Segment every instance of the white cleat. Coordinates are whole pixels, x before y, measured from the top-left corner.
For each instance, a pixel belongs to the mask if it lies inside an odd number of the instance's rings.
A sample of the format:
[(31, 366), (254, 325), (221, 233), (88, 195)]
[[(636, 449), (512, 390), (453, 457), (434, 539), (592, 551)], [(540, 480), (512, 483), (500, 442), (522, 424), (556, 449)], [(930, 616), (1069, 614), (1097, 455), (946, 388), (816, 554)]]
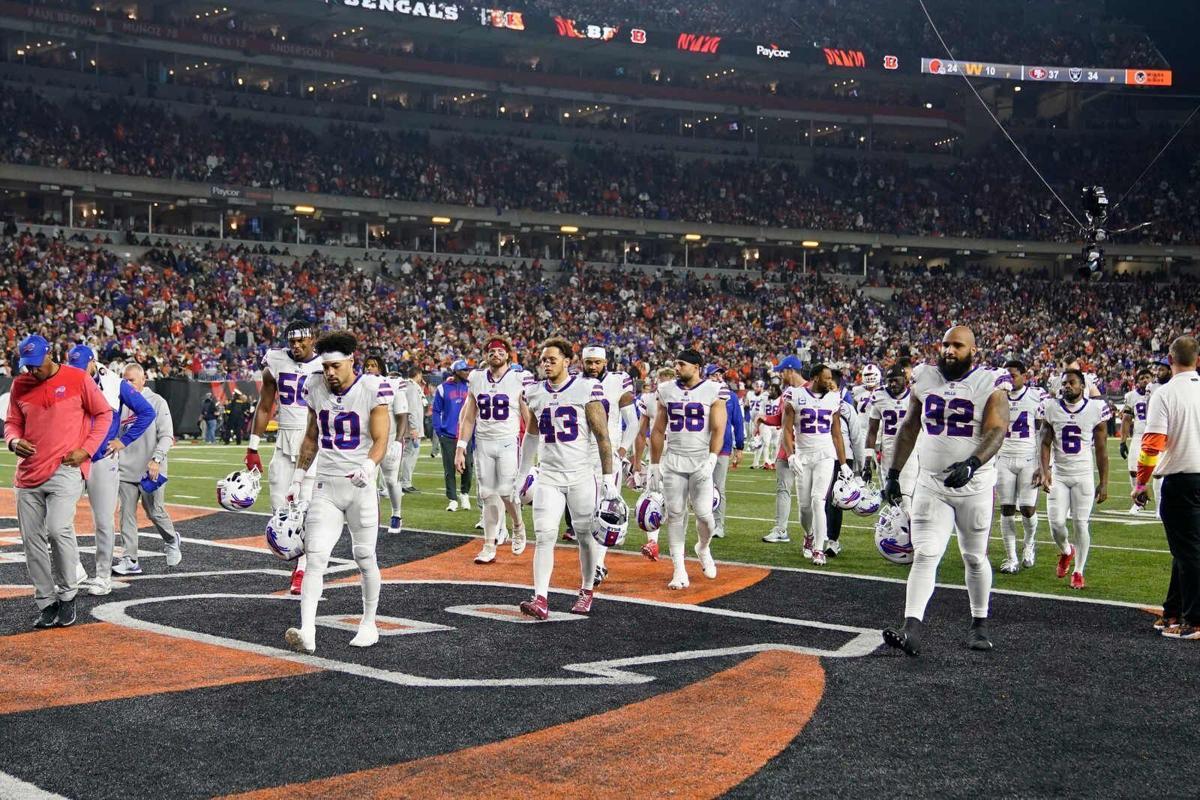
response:
[(504, 545), (509, 539), (509, 534), (507, 529), (507, 525), (502, 523), (501, 527), (498, 531), (496, 545), (499, 547)]
[(825, 566), (827, 562), (825, 551), (814, 550), (811, 557), (812, 563), (815, 566)]
[(709, 547), (701, 549), (698, 541), (694, 546), (694, 552), (699, 560), (701, 565), (704, 576), (709, 579), (715, 579), (717, 575), (717, 569)]
[(1006, 574), (1017, 574), (1020, 570), (1020, 564), (1016, 558), (1006, 558), (1002, 563), (999, 569), (1000, 572)]
[(725, 532), (723, 527), (716, 527), (712, 533), (712, 538), (721, 539), (725, 538)]
[(835, 557), (841, 554), (842, 548), (840, 541), (829, 540), (826, 544), (825, 552), (827, 556), (833, 556)]
[(289, 628), (285, 633), (285, 639), (288, 645), (295, 651), (310, 654), (315, 653), (315, 633), (306, 636), (302, 630), (297, 628)]
[(484, 530), (485, 524), (484, 526), (484, 521), (482, 513), (475, 526), (475, 530)]
[(377, 626), (375, 624), (365, 625), (360, 623), (356, 636), (349, 642), (349, 646), (363, 648), (372, 646), (378, 643), (379, 637)]
[(1035, 564), (1035, 545), (1031, 543), (1024, 546), (1021, 563), (1024, 568), (1032, 568)]
[(814, 556), (814, 535), (810, 533), (806, 533), (803, 540), (803, 547), (802, 551), (804, 559), (812, 559)]
[(513, 556), (519, 556), (524, 552), (527, 544), (526, 530), (523, 524), (514, 531), (510, 544)]
[(1143, 510), (1142, 508), (1135, 504), (1130, 507), (1127, 513), (1132, 516), (1136, 516), (1141, 514)]
[(668, 584), (668, 590), (681, 590), (690, 587), (690, 582), (686, 570), (675, 571), (672, 580)]
[(497, 552), (495, 544), (486, 543), (474, 560), (474, 564), (488, 564), (493, 563), (496, 559)]
[(446, 511), (451, 512), (456, 512), (459, 508), (459, 504), (457, 500), (450, 500), (446, 508)]
[(470, 510), (471, 506), (470, 501), (468, 496), (464, 495), (460, 501), (460, 506), (462, 510)]

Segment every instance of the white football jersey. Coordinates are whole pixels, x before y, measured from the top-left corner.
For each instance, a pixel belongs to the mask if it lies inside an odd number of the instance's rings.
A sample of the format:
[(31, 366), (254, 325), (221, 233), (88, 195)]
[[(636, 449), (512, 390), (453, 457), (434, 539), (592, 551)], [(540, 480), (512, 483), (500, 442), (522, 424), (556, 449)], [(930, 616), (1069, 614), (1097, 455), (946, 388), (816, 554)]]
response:
[(493, 377), (490, 369), (478, 369), (471, 372), (468, 379), (468, 394), (473, 397), (476, 404), (475, 436), (480, 439), (516, 441), (520, 433), (520, 416), (521, 400), (525, 393), (526, 387), (537, 382), (529, 372), (512, 370), (509, 366), (497, 380)]
[(352, 385), (340, 394), (334, 393), (328, 386), (323, 373), (308, 378), (303, 390), (304, 400), (317, 416), (319, 455), (316, 460), (318, 478), (344, 477), (351, 474), (366, 462), (373, 443), (369, 423), (371, 413), (376, 406), (390, 407), (395, 394), (384, 378), (374, 375), (360, 374)]
[(839, 414), (843, 403), (841, 395), (838, 391), (828, 392), (820, 396), (813, 394), (808, 387), (788, 387), (781, 399), (794, 410), (795, 453), (802, 455), (824, 455), (830, 458), (836, 457), (836, 453), (831, 435), (834, 415)]
[(763, 407), (762, 416), (764, 417), (762, 424), (769, 427), (779, 428), (782, 422), (769, 422), (764, 418), (768, 417), (777, 417), (781, 416), (784, 399), (782, 395), (777, 398), (766, 397), (763, 402)]
[[(1063, 375), (1060, 373), (1050, 377), (1047, 382), (1047, 386), (1048, 396), (1060, 397), (1063, 379)], [(1084, 372), (1085, 388), (1085, 396), (1094, 395), (1098, 392), (1098, 380), (1096, 374)]]
[(911, 394), (907, 387), (898, 397), (893, 397), (886, 388), (877, 389), (871, 396), (868, 409), (869, 418), (879, 420), (877, 443), (887, 457), (891, 456), (901, 423), (906, 415)]
[(1134, 390), (1125, 394), (1121, 411), (1132, 415), (1133, 421), (1132, 436), (1142, 436), (1145, 431), (1150, 394), (1149, 387), (1144, 394)]
[(725, 404), (730, 396), (726, 384), (703, 380), (689, 389), (677, 380), (661, 384), (658, 388), (658, 399), (668, 415), (666, 428), (667, 434), (664, 455), (687, 459), (705, 459), (710, 452), (711, 434), (709, 420), (712, 405), (718, 401)]
[(951, 465), (967, 459), (975, 452), (982, 438), (982, 423), (987, 402), (995, 390), (1011, 390), (1011, 377), (1006, 370), (995, 371), (978, 365), (958, 380), (948, 380), (936, 365), (922, 363), (913, 370), (910, 392), (922, 403), (922, 433), (917, 444), (920, 474), (925, 483), (946, 494), (970, 495), (991, 489), (995, 482), (995, 458), (985, 462), (967, 485), (957, 490), (944, 487), (944, 470)]
[[(627, 393), (633, 393), (633, 382), (627, 373), (621, 372), (606, 371), (602, 377), (597, 381), (601, 388), (603, 395), (601, 402), (606, 412), (610, 444), (614, 457), (622, 438), (622, 423), (620, 409), (620, 400)], [(592, 448), (593, 460), (598, 460), (599, 456), (598, 445), (593, 438)]]
[(852, 387), (851, 392), (853, 406), (858, 415), (861, 429), (865, 432), (869, 423), (869, 408), (873, 394), (880, 388), (871, 389), (861, 384), (857, 384)]
[(762, 414), (769, 396), (764, 392), (756, 392), (752, 390), (745, 394), (745, 400), (748, 419), (752, 421), (758, 416)]
[(1041, 408), (1045, 397), (1039, 388), (1027, 384), (1019, 393), (1008, 392), (1009, 407), (1009, 427), (999, 453), (1000, 457), (1029, 458), (1035, 455), (1038, 447), (1038, 438), (1036, 434), (1036, 422), (1041, 419)]
[(392, 392), (389, 415), (389, 439), (394, 439), (396, 433), (395, 416), (407, 415), (409, 410), (408, 401), (407, 380), (401, 377), (387, 377), (381, 378), (380, 389), (381, 393)]
[(538, 421), (538, 432), (541, 438), (539, 449), (539, 480), (546, 481), (547, 485), (568, 486), (593, 473), (591, 450), (594, 438), (587, 422), (585, 408), (589, 402), (604, 400), (603, 391), (597, 381), (580, 375), (573, 375), (562, 387), (554, 388), (545, 380), (529, 385), (525, 390), (526, 403)]
[(1079, 405), (1072, 410), (1062, 398), (1049, 398), (1043, 404), (1042, 412), (1044, 423), (1053, 430), (1052, 463), (1055, 472), (1065, 475), (1085, 475), (1093, 472), (1093, 456), (1094, 428), (1111, 418), (1111, 411), (1106, 401), (1086, 398), (1079, 400)]
[(322, 364), (319, 357), (315, 356), (310, 361), (303, 363), (294, 361), (287, 349), (269, 349), (264, 356), (261, 366), (275, 378), (277, 385), (277, 419), (280, 430), (304, 430), (308, 425), (308, 410), (304, 397), (304, 387), (312, 375), (322, 375)]

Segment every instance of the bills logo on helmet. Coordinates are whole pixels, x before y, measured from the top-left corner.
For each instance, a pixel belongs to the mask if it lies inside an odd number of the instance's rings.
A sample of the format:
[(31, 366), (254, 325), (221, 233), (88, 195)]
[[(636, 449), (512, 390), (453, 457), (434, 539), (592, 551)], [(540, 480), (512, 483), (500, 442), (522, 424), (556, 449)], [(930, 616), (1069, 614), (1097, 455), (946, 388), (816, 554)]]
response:
[(853, 510), (862, 498), (864, 487), (860, 479), (839, 477), (834, 485), (832, 493), (832, 503), (837, 507), (844, 510)]
[(913, 560), (913, 548), (910, 536), (910, 522), (908, 513), (900, 506), (887, 506), (882, 512), (876, 524), (874, 535), (876, 546), (882, 556), (891, 563), (900, 564), (910, 564)]
[(879, 511), (882, 505), (882, 497), (879, 490), (871, 487), (865, 487), (859, 500), (853, 509), (854, 513), (861, 516), (869, 516), (873, 515)]
[(601, 500), (595, 512), (592, 535), (595, 540), (604, 547), (611, 547), (616, 545), (624, 539), (628, 524), (628, 508), (624, 501), (618, 497)]
[(304, 553), (303, 529), (306, 510), (305, 505), (290, 505), (279, 509), (268, 521), (266, 529), (266, 541), (269, 548), (280, 558), (286, 561), (294, 560)]
[(216, 490), (218, 503), (221, 507), (231, 511), (243, 511), (249, 509), (255, 504), (261, 488), (260, 474), (256, 469), (246, 471), (236, 471), (217, 482)]
[(638, 499), (636, 506), (636, 520), (640, 529), (648, 533), (656, 532), (661, 527), (664, 517), (665, 499), (660, 492), (647, 492)]

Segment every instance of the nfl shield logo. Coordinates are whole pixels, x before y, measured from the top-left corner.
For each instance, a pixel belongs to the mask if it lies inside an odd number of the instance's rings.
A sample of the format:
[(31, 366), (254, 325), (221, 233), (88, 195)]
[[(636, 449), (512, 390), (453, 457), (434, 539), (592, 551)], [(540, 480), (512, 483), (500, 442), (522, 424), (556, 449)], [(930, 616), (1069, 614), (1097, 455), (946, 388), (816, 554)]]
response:
[(1080, 68), (1069, 68), (1069, 77), (1072, 82), (1078, 82), (1082, 79), (1083, 70)]

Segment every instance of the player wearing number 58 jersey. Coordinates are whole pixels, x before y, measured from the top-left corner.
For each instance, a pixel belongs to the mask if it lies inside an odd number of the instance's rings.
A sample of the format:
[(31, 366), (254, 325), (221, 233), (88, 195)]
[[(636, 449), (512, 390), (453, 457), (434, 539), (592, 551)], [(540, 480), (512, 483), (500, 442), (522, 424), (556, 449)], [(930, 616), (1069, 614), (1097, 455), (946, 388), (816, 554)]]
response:
[(937, 365), (921, 365), (913, 370), (909, 406), (897, 438), (894, 459), (885, 477), (884, 496), (889, 502), (898, 503), (901, 496), (899, 477), (915, 448), (919, 457), (918, 476), (912, 504), (911, 531), (914, 559), (907, 581), (904, 624), (884, 631), (884, 642), (913, 656), (920, 652), (920, 629), (926, 607), (934, 589), (937, 568), (945, 552), (952, 529), (956, 529), (965, 570), (972, 621), (966, 644), (973, 650), (991, 650), (986, 628), (992, 576), (986, 553), (992, 513), (992, 492), (995, 481), (994, 459), (1008, 430), (1010, 374), (972, 365), (978, 350), (972, 330), (958, 325), (944, 335)]
[(531, 374), (512, 369), (513, 348), (506, 338), (495, 336), (488, 342), (486, 350), (487, 368), (474, 370), (469, 376), (467, 396), (460, 414), (455, 468), (460, 474), (465, 470), (468, 445), (473, 434), (476, 440), (474, 457), (484, 528), (484, 545), (475, 561), (478, 565), (495, 562), (497, 542), (503, 516), (507, 512), (513, 524), (512, 553), (519, 556), (526, 548), (526, 530), (515, 496), (521, 419), (527, 412), (524, 396), (525, 388), (536, 382)]
[[(522, 446), (520, 474), (533, 481), (533, 511), (535, 550), (533, 562), (534, 596), (519, 606), (523, 613), (543, 620), (549, 617), (547, 593), (554, 564), (554, 548), (564, 511), (569, 507), (576, 535), (581, 571), (581, 589), (570, 613), (588, 615), (591, 609), (599, 543), (591, 535), (599, 499), (619, 498), (618, 478), (609, 440), (607, 415), (602, 404), (603, 392), (595, 380), (568, 372), (573, 347), (563, 339), (550, 338), (542, 344), (540, 363), (546, 380), (527, 387), (525, 394), (528, 410), (527, 427)], [(596, 440), (603, 475), (599, 486), (592, 470), (591, 440)], [(532, 471), (534, 459), (539, 458), (539, 468), (534, 479)]]
[[(997, 498), (1001, 508), (1001, 526), (1005, 552), (1005, 558), (1000, 568), (1001, 573), (1017, 573), (1022, 566), (1031, 567), (1035, 564), (1035, 541), (1037, 524), (1036, 507), (1038, 483), (1037, 427), (1040, 423), (1042, 402), (1045, 396), (1038, 388), (1028, 384), (1026, 365), (1013, 359), (1004, 365), (1012, 381), (1012, 389), (1008, 392), (1009, 412), (1009, 428), (997, 459)], [(1016, 509), (1020, 507), (1024, 528), (1023, 557), (1018, 561), (1016, 547)]]
[[(1047, 399), (1043, 404), (1044, 425), (1040, 453), (1040, 483), (1048, 491), (1047, 513), (1054, 540), (1059, 549), (1057, 576), (1064, 579), (1073, 558), (1076, 563), (1069, 583), (1073, 589), (1084, 589), (1084, 570), (1090, 547), (1089, 519), (1094, 503), (1103, 503), (1107, 496), (1108, 467), (1107, 448), (1107, 424), (1112, 414), (1105, 400), (1085, 397), (1086, 381), (1084, 374), (1075, 368), (1064, 371), (1061, 383), (1061, 397)], [(1068, 540), (1066, 522), (1069, 511), (1076, 542), (1073, 547)], [(1093, 450), (1100, 478), (1097, 486), (1093, 472)]]
[(380, 575), (376, 559), (376, 542), (379, 524), (376, 472), (388, 449), (393, 390), (380, 375), (354, 375), (354, 354), (358, 342), (352, 334), (342, 332), (325, 335), (315, 344), (324, 372), (307, 380), (304, 390), (309, 420), (288, 494), (288, 502), (298, 502), (302, 484), (315, 461), (316, 484), (304, 523), (304, 548), (309, 563), (301, 587), (301, 627), (288, 629), (285, 639), (297, 651), (312, 653), (315, 649), (317, 605), (323, 591), (323, 575), (344, 525), (350, 529), (353, 557), (361, 573), (363, 612), (352, 646), (367, 647), (379, 641), (375, 618), (380, 592)]
[(689, 503), (697, 519), (698, 540), (695, 550), (705, 576), (711, 579), (716, 577), (716, 567), (709, 548), (715, 524), (713, 512), (714, 490), (713, 476), (724, 441), (729, 393), (726, 384), (703, 380), (701, 374), (703, 359), (697, 351), (689, 349), (681, 352), (675, 362), (677, 380), (659, 384), (657, 396), (658, 409), (651, 434), (650, 489), (663, 492), (667, 508), (668, 536), (674, 574), (668, 585), (668, 589), (682, 589), (690, 585), (685, 566), (686, 508)]
[[(296, 467), (300, 447), (308, 422), (308, 410), (303, 393), (307, 380), (321, 373), (321, 361), (314, 353), (315, 335), (312, 323), (295, 319), (285, 329), (287, 349), (269, 349), (263, 358), (261, 388), (244, 462), (247, 469), (264, 472), (258, 452), (259, 445), (274, 412), (278, 422), (277, 438), (267, 477), (272, 513), (285, 506), (288, 486)], [(295, 562), (291, 585), (291, 594), (299, 594), (307, 559), (303, 555)], [(303, 486), (303, 495), (306, 500), (312, 493), (312, 479)]]

